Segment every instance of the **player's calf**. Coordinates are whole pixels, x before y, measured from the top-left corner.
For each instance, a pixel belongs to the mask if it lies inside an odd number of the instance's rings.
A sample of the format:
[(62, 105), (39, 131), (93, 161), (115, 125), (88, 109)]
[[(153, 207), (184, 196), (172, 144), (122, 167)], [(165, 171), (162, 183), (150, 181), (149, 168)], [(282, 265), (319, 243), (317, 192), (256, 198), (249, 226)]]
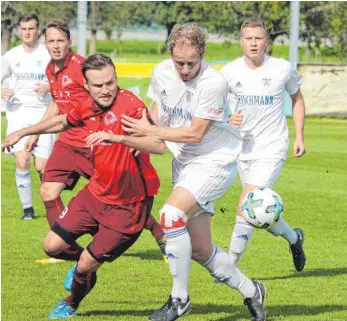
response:
[(242, 217), (238, 216), (236, 218), (236, 222), (232, 235), (230, 243), (229, 252), (229, 254), (235, 264), (237, 264), (245, 250), (250, 239), (253, 233), (254, 228), (249, 224), (242, 218)]
[(166, 250), (170, 271), (173, 278), (173, 286), (171, 294), (173, 298), (179, 298), (182, 302), (186, 302), (188, 297), (188, 283), (190, 266), (192, 251), (190, 236), (187, 230), (186, 225), (188, 219), (186, 214), (181, 210), (166, 203), (160, 212), (161, 218), (161, 225), (167, 238)]

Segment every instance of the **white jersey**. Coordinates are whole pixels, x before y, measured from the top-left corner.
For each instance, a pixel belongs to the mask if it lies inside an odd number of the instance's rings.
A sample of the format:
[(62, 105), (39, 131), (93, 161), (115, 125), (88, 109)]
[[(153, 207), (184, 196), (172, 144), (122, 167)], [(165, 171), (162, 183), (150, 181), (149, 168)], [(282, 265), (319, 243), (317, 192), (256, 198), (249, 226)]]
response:
[(227, 121), (227, 103), (228, 85), (225, 79), (219, 72), (203, 61), (199, 74), (192, 80), (187, 82), (183, 82), (176, 71), (172, 60), (168, 59), (158, 64), (153, 71), (151, 83), (147, 95), (156, 102), (158, 109), (158, 127), (165, 127), (176, 128), (191, 127), (192, 118), (199, 118), (213, 120), (213, 123), (199, 144), (185, 143), (166, 142), (167, 146), (173, 154), (176, 161), (183, 165), (188, 163), (195, 162), (199, 163), (202, 159), (206, 162), (214, 162), (215, 164), (224, 165), (233, 160), (239, 154), (241, 147), (241, 138), (238, 132), (232, 128)]
[(286, 90), (291, 95), (296, 93), (303, 80), (297, 71), (293, 69), (290, 63), (286, 60), (265, 56), (264, 62), (261, 66), (254, 70), (247, 66), (244, 57), (239, 58), (229, 63), (222, 68), (221, 72), (227, 79), (229, 86), (229, 98), (231, 105), (232, 112), (241, 111), (243, 116), (242, 125), (240, 131), (243, 141), (242, 151), (239, 157), (240, 160), (251, 160), (268, 158), (275, 158), (286, 159), (286, 155), (288, 150), (288, 129), (284, 111), (284, 95)]
[(33, 52), (29, 53), (25, 51), (22, 45), (13, 48), (4, 54), (1, 60), (1, 79), (2, 83), (5, 79), (9, 79), (8, 87), (14, 90), (14, 94), (8, 102), (7, 107), (7, 112), (20, 112), (23, 117), (30, 116), (33, 112), (38, 114), (38, 121), (40, 120), (50, 101), (50, 96), (49, 92), (42, 97), (38, 96), (34, 90), (36, 83), (48, 83), (46, 75), (46, 67), (51, 58), (47, 50), (43, 44), (40, 44)]

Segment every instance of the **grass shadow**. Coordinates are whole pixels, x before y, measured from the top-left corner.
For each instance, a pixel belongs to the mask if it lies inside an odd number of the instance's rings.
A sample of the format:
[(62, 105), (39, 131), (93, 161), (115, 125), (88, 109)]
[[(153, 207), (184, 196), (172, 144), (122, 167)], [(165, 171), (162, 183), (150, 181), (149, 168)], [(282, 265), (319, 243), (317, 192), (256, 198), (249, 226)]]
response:
[(127, 252), (121, 255), (124, 256), (133, 257), (137, 257), (144, 260), (163, 260), (163, 257), (158, 247), (158, 250), (141, 251), (135, 252)]
[(311, 277), (318, 277), (335, 276), (340, 275), (347, 274), (347, 267), (342, 267), (344, 268), (324, 269), (319, 269), (305, 270), (301, 272), (296, 272), (296, 273), (284, 276), (279, 276), (263, 278), (258, 278), (261, 280), (278, 280), (294, 278)]
[[(291, 317), (295, 316), (299, 317), (298, 320), (305, 320), (305, 316), (313, 316), (331, 312), (336, 311), (342, 311), (347, 310), (347, 306), (337, 305), (323, 305), (319, 306), (307, 305), (283, 305), (277, 306), (264, 307), (267, 315), (267, 321), (276, 321), (280, 317), (284, 319), (284, 321), (286, 317)], [(249, 318), (249, 314), (245, 307), (239, 306), (234, 306), (238, 311), (231, 316), (219, 318), (214, 321), (236, 321), (242, 318)], [(328, 319), (323, 319), (322, 317), (321, 321), (328, 321)], [(206, 321), (209, 319), (205, 319)]]
[[(199, 315), (199, 319), (203, 321), (215, 320), (216, 321), (236, 321), (242, 318), (249, 319), (249, 313), (247, 309), (244, 305), (229, 305), (207, 304), (192, 304), (193, 309), (191, 313), (193, 315)], [(347, 306), (337, 305), (323, 305), (319, 306), (307, 305), (282, 305), (280, 306), (274, 306), (266, 307), (267, 319), (269, 321), (276, 321), (280, 317), (282, 318), (296, 316), (303, 316), (300, 320), (304, 320), (304, 316), (308, 315), (312, 316), (337, 311), (342, 311), (347, 310)], [(155, 310), (151, 309), (143, 309), (139, 310), (96, 310), (88, 311), (78, 315), (85, 317), (90, 316), (113, 316), (117, 317), (124, 316), (143, 316), (147, 317)], [(217, 319), (210, 319), (207, 315), (212, 313), (226, 313), (230, 315)], [(116, 300), (114, 303), (117, 304)]]

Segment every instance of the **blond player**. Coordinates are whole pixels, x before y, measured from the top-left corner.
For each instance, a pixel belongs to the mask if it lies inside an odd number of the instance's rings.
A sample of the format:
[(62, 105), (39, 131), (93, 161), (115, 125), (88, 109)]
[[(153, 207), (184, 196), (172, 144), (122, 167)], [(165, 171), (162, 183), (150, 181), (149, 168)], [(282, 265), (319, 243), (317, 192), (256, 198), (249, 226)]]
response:
[[(296, 132), (296, 136), (294, 144), (294, 157), (299, 157), (305, 154), (304, 135), (304, 127), (305, 107), (300, 88), (303, 79), (288, 61), (271, 57), (265, 54), (268, 37), (265, 25), (261, 19), (252, 17), (246, 20), (241, 27), (240, 43), (245, 55), (227, 64), (221, 71), (228, 81), (231, 107), (234, 113), (229, 119), (232, 126), (239, 129), (243, 140), (242, 151), (237, 160), (237, 165), (243, 188), (240, 198), (236, 220), (236, 224), (232, 234), (229, 253), (235, 263), (237, 263), (244, 251), (253, 232), (253, 227), (244, 220), (241, 213), (241, 201), (248, 192), (258, 187), (272, 187), (282, 168), (288, 151), (288, 129), (284, 111), (284, 96), (287, 91), (293, 101), (293, 116)], [(304, 234), (301, 228), (292, 228), (281, 218), (276, 225), (267, 230), (275, 236), (281, 236), (288, 241), (292, 253), (294, 265), (297, 271), (301, 271), (305, 267), (306, 258), (303, 249)]]
[(232, 184), (236, 174), (236, 160), (241, 148), (240, 134), (227, 123), (227, 102), (228, 84), (222, 75), (202, 60), (205, 52), (205, 31), (194, 24), (189, 23), (184, 25), (176, 25), (169, 38), (169, 46), (171, 58), (158, 64), (154, 70), (148, 96), (154, 100), (151, 115), (157, 126), (151, 126), (146, 118), (138, 120), (123, 116), (124, 130), (135, 135), (141, 136), (146, 135), (162, 139), (173, 154), (173, 191), (160, 211), (162, 227), (167, 237), (167, 245), (166, 250), (173, 282), (173, 286), (168, 300), (162, 307), (150, 315), (150, 321), (172, 321), (188, 313), (192, 307), (187, 292), (191, 257), (209, 271), (211, 275), (242, 294), (252, 316), (252, 320), (265, 321), (264, 305), (265, 287), (261, 282), (249, 280), (233, 263), (229, 255), (212, 242), (211, 229), (211, 217), (214, 212), (214, 201), (225, 193)]

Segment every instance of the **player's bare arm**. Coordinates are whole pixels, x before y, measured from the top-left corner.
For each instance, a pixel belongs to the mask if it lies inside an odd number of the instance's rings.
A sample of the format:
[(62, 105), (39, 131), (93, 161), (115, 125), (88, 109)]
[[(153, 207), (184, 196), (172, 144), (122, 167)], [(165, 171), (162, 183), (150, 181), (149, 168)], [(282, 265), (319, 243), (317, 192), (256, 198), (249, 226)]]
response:
[(146, 116), (139, 119), (135, 119), (130, 117), (126, 115), (122, 115), (123, 130), (127, 132), (133, 136), (137, 137), (146, 136), (153, 136), (165, 141), (171, 141), (181, 143), (200, 143), (203, 138), (208, 130), (211, 126), (213, 122), (212, 120), (203, 119), (199, 118), (193, 118), (192, 122), (191, 127), (179, 128), (161, 128), (156, 126), (152, 126)]
[(293, 151), (293, 155), (294, 157), (298, 157), (302, 156), (306, 152), (305, 148), (304, 139), (304, 132), (305, 110), (305, 105), (303, 97), (300, 88), (295, 94), (291, 96), (291, 97), (293, 104), (293, 117), (296, 133), (296, 138), (294, 144)]
[[(98, 131), (100, 132), (93, 133), (86, 138), (87, 145), (91, 146), (96, 145), (102, 142), (119, 143), (131, 147), (131, 151), (137, 150), (135, 156), (137, 156), (139, 151), (147, 153), (158, 154), (162, 154), (166, 151), (166, 146), (164, 141), (153, 136), (148, 136), (138, 137), (127, 135), (116, 135), (110, 132)], [(147, 114), (147, 110), (143, 109), (141, 118), (148, 121)], [(153, 121), (150, 118), (149, 122), (150, 126), (154, 125)]]
[[(47, 108), (40, 122), (44, 120), (59, 114), (58, 106), (57, 105), (53, 98), (52, 98), (50, 103)], [(24, 147), (25, 151), (30, 152), (34, 149), (39, 139), (39, 135), (32, 135), (28, 140), (25, 145)], [(49, 85), (46, 86), (48, 86), (48, 90), (46, 91), (49, 91)]]
[(157, 103), (154, 102), (151, 107), (150, 114), (151, 118), (155, 125), (156, 124), (157, 126), (158, 122), (158, 108)]
[(97, 145), (103, 142), (112, 143), (119, 143), (130, 147), (134, 150), (144, 152), (144, 153), (159, 154), (161, 155), (164, 154), (166, 147), (164, 141), (160, 140), (155, 137), (148, 136), (142, 137), (134, 137), (127, 135), (116, 135), (112, 133), (106, 132), (97, 132), (90, 135), (86, 138), (87, 145), (92, 146)]
[(22, 138), (26, 136), (32, 135), (36, 135), (50, 133), (57, 133), (65, 130), (69, 128), (70, 126), (67, 121), (67, 115), (57, 115), (39, 122), (39, 123), (29, 127), (21, 129), (12, 133), (6, 137), (2, 145), (3, 150), (6, 148), (9, 152), (12, 147), (15, 144)]

